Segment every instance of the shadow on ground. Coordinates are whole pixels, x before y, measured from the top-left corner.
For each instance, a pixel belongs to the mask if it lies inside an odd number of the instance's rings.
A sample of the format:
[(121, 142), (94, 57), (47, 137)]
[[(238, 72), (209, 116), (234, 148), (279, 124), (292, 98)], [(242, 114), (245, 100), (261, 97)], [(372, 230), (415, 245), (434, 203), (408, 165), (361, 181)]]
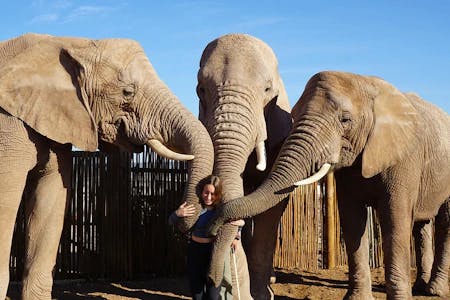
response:
[[(165, 278), (163, 279), (154, 279), (146, 281), (119, 282), (93, 281), (75, 280), (77, 281), (55, 281), (52, 294), (52, 299), (59, 300), (99, 300), (103, 299), (107, 300), (124, 299), (160, 300), (167, 299), (190, 299), (188, 289), (187, 280), (178, 278), (170, 279)], [(14, 300), (20, 300), (20, 284), (14, 283), (10, 285), (7, 299)]]
[[(163, 300), (190, 299), (188, 281), (184, 276), (177, 278), (156, 278), (138, 281), (120, 282), (92, 281), (81, 280), (71, 281), (56, 281), (53, 288), (52, 298), (56, 300), (136, 300)], [(298, 299), (309, 300), (342, 299), (347, 291), (347, 284), (348, 272), (344, 267), (330, 270), (320, 270), (316, 272), (312, 272), (297, 270), (276, 270), (276, 283), (271, 285), (275, 295), (275, 300), (285, 300)], [(372, 269), (373, 295), (374, 300), (387, 300), (384, 286), (384, 272), (382, 268)], [(20, 284), (12, 283), (9, 288), (8, 293), (9, 300), (20, 300)], [(440, 300), (449, 298), (418, 296), (414, 295), (413, 300)], [(412, 273), (412, 281), (414, 277)]]

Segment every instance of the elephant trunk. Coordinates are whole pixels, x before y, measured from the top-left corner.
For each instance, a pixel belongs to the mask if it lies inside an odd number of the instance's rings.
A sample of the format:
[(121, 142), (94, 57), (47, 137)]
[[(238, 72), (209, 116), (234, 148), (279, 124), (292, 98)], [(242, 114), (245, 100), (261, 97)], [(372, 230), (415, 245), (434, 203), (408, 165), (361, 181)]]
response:
[[(243, 181), (241, 175), (246, 162), (246, 158), (242, 150), (231, 150), (227, 148), (225, 143), (217, 145), (217, 139), (215, 144), (217, 151), (215, 154), (216, 160), (214, 173), (218, 175), (222, 179), (223, 193), (223, 202), (225, 203), (232, 199), (238, 198), (243, 196)], [(216, 286), (218, 286), (222, 280), (226, 254), (229, 255), (231, 243), (233, 242), (237, 232), (237, 226), (230, 224), (225, 224), (217, 235), (212, 252), (211, 263), (209, 272), (209, 276)]]
[(181, 218), (177, 224), (180, 231), (184, 232), (190, 229), (194, 224), (198, 218), (201, 208), (199, 200), (200, 191), (199, 182), (212, 173), (213, 167), (213, 157), (214, 153), (212, 143), (208, 133), (206, 129), (196, 117), (182, 105), (176, 97), (166, 88), (162, 88), (157, 97), (161, 99), (153, 102), (164, 104), (159, 106), (156, 112), (152, 111), (151, 118), (148, 123), (153, 123), (148, 128), (158, 128), (156, 132), (151, 133), (151, 137), (157, 140), (166, 147), (177, 152), (194, 156), (189, 162), (188, 169), (188, 181), (185, 188), (185, 193), (182, 201), (194, 205), (196, 213), (190, 217)]
[[(221, 178), (223, 187), (223, 201), (224, 203), (244, 195), (244, 191), (242, 175), (250, 155), (257, 145), (266, 139), (265, 125), (259, 124), (262, 122), (256, 119), (256, 116), (263, 115), (262, 110), (259, 114), (256, 109), (246, 102), (254, 102), (244, 92), (237, 95), (230, 91), (228, 92), (223, 90), (219, 92), (220, 97), (217, 101), (218, 105), (215, 109), (215, 118), (214, 127), (209, 128), (214, 145), (215, 155), (214, 173)], [(230, 247), (236, 235), (238, 229), (236, 225), (229, 224), (225, 224), (217, 235), (212, 254), (209, 276), (217, 286), (222, 281), (225, 258), (230, 252)], [(263, 149), (259, 149), (262, 155)]]
[(199, 186), (200, 181), (212, 173), (213, 167), (214, 153), (212, 143), (207, 131), (200, 122), (192, 115), (188, 115), (190, 117), (178, 122), (174, 122), (174, 132), (178, 131), (175, 136), (179, 137), (179, 141), (175, 146), (178, 148), (183, 149), (185, 153), (191, 153), (195, 158), (189, 162), (188, 173), (188, 181), (185, 190), (183, 201), (194, 205), (196, 209), (196, 212), (194, 216), (182, 218), (177, 225), (182, 232), (189, 230), (196, 222), (200, 213), (201, 205), (199, 199), (202, 187)]
[(341, 145), (336, 141), (339, 141), (340, 133), (333, 129), (333, 121), (329, 121), (318, 117), (314, 118), (308, 117), (300, 120), (295, 123), (291, 132), (288, 138), (285, 142), (271, 172), (262, 184), (252, 193), (244, 197), (239, 198), (229, 202), (219, 209), (217, 220), (211, 228), (212, 233), (217, 233), (220, 225), (229, 220), (251, 217), (261, 213), (276, 205), (288, 196), (289, 193), (295, 188), (294, 183), (313, 174), (325, 163), (330, 162), (332, 163), (337, 162), (339, 151), (335, 151)]
[[(230, 200), (243, 196), (243, 181), (241, 175), (247, 159), (241, 150), (231, 151), (227, 149), (226, 144), (222, 145), (215, 144), (217, 151), (215, 155), (216, 160), (214, 173), (218, 175), (222, 179), (223, 191), (223, 202), (226, 203)], [(229, 255), (230, 251), (230, 247), (237, 233), (237, 226), (228, 223), (223, 226), (217, 235), (212, 252), (211, 263), (209, 273), (208, 275), (217, 287), (221, 282), (223, 277), (223, 273), (226, 255)]]
[(236, 95), (237, 86), (233, 86), (233, 91), (223, 88), (218, 95), (218, 105), (215, 109), (213, 127), (209, 129), (213, 142), (215, 154), (214, 173), (222, 179), (223, 185), (223, 202), (242, 196), (243, 196), (243, 184), (241, 175), (244, 171), (249, 156), (261, 138), (265, 140), (266, 132), (262, 133), (261, 127), (255, 117), (257, 113), (254, 108), (246, 103), (251, 101), (250, 96)]

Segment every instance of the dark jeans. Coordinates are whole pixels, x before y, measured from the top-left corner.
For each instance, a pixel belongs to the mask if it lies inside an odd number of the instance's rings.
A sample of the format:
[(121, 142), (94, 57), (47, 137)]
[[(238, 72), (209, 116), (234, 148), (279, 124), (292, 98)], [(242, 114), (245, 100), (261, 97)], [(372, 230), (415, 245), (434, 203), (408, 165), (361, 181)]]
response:
[(207, 274), (210, 264), (212, 247), (212, 243), (198, 243), (190, 240), (188, 245), (187, 254), (187, 264), (190, 287), (192, 295), (192, 299), (197, 300), (216, 300), (220, 299), (220, 287), (214, 287), (214, 284), (207, 278)]

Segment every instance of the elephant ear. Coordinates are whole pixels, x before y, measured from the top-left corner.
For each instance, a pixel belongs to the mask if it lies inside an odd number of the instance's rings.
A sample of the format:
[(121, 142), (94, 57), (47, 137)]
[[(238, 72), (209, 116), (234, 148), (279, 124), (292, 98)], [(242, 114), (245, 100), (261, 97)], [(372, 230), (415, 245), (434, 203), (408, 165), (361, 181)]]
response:
[(279, 75), (278, 78), (278, 88), (277, 105), (282, 109), (290, 113), (290, 109), (291, 110), (289, 101), (288, 97), (283, 81)]
[(365, 178), (369, 178), (396, 164), (415, 148), (418, 142), (416, 134), (418, 126), (418, 116), (416, 110), (408, 98), (394, 87), (379, 79), (374, 79), (379, 85), (378, 92), (374, 99), (373, 108), (374, 125), (365, 146), (362, 157), (362, 174)]
[(95, 151), (98, 146), (98, 138), (96, 127), (86, 97), (83, 98), (79, 83), (84, 71), (82, 65), (70, 56), (69, 52), (62, 48), (60, 44), (50, 38), (32, 46), (2, 64), (0, 68), (0, 106), (10, 114), (20, 119), (36, 131), (52, 140), (62, 144), (70, 143), (82, 150)]
[(272, 148), (279, 147), (281, 142), (282, 143), (289, 133), (292, 126), (291, 118), (290, 113), (290, 106), (287, 94), (281, 77), (278, 77), (277, 82), (278, 93), (275, 98), (266, 105), (265, 110), (265, 119), (266, 124), (270, 124), (267, 127), (267, 139), (266, 143), (268, 148)]

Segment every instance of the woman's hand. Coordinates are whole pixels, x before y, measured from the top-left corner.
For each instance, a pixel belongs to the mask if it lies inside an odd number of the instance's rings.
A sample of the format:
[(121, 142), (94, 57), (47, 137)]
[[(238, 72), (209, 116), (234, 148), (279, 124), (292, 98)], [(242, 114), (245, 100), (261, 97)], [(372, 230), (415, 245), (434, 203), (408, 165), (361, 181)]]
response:
[(231, 245), (232, 251), (235, 251), (241, 238), (241, 230), (244, 225), (245, 225), (245, 221), (242, 219), (238, 220), (237, 220), (230, 222), (233, 225), (238, 226), (238, 230), (236, 234), (235, 238), (233, 241)]
[(234, 239), (231, 245), (231, 248), (233, 252), (236, 251), (238, 245), (240, 241), (241, 240), (235, 239)]
[(183, 202), (179, 207), (175, 212), (175, 213), (177, 216), (178, 217), (187, 217), (192, 216), (195, 214), (195, 210), (194, 205), (190, 204), (187, 204), (187, 202)]

